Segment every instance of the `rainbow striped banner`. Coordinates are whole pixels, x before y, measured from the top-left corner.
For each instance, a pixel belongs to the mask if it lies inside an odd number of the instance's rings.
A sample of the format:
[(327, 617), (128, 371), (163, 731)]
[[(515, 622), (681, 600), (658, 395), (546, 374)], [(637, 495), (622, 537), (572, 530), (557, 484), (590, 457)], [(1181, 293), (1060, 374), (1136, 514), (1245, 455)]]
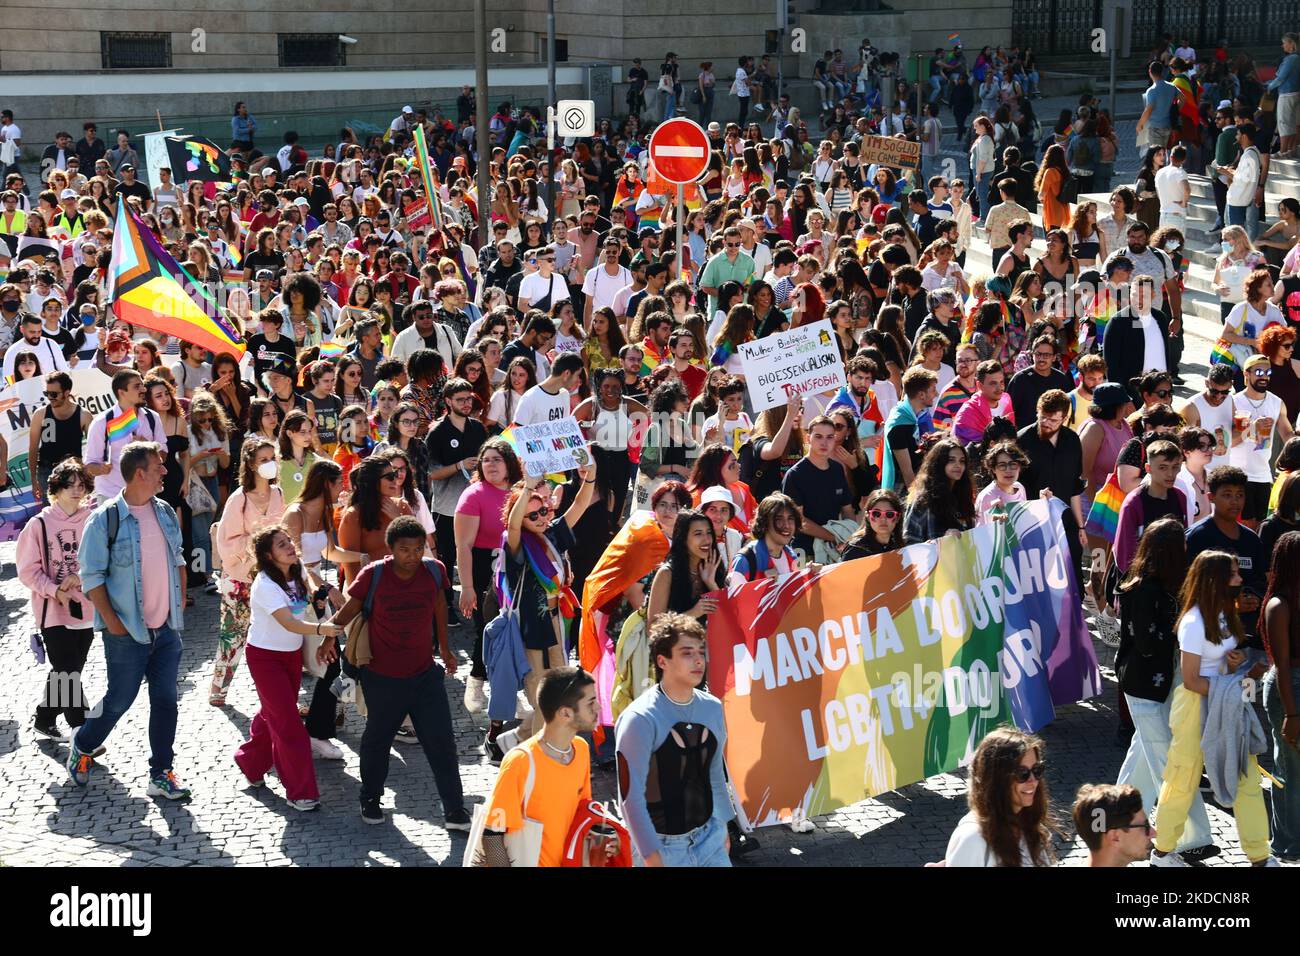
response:
[(746, 818), (757, 827), (786, 822), (796, 808), (810, 818), (952, 769), (970, 756), (984, 734), (1007, 722), (1034, 733), (1053, 721), (1058, 707), (1097, 695), (1102, 690), (1099, 669), (1082, 616), (1077, 576), (1071, 569), (1060, 500), (1010, 504), (1005, 522), (992, 522), (961, 534), (883, 554), (753, 582), (721, 593), (708, 627), (708, 686), (723, 702), (727, 733), (725, 760)]

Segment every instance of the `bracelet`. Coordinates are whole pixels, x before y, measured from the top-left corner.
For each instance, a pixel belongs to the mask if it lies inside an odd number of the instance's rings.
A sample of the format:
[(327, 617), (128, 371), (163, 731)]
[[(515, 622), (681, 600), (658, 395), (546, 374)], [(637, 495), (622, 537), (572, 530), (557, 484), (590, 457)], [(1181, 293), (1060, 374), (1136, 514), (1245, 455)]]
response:
[(597, 480), (595, 479), (584, 479), (584, 483), (593, 483)]
[(320, 628), (321, 626), (319, 622), (315, 625), (316, 630), (315, 632), (317, 636), (320, 636), (321, 632)]

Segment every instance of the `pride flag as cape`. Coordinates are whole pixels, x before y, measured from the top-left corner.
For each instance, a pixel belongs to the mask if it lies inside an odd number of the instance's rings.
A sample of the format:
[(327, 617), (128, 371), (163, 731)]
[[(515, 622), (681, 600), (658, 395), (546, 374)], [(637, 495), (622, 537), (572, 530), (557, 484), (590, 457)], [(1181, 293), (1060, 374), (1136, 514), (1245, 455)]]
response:
[(203, 347), (214, 353), (228, 353), (240, 358), (246, 350), (241, 333), (225, 319), (217, 303), (159, 244), (151, 232), (143, 226), (125, 203), (119, 203), (113, 241), (112, 258), (108, 271), (108, 298), (115, 316), (137, 327), (147, 328)]
[(617, 180), (616, 189), (610, 209), (618, 209), (627, 203), (636, 201), (644, 187), (640, 182), (629, 185), (629, 181), (625, 175), (621, 175)]
[[(602, 609), (621, 597), (626, 589), (661, 563), (668, 554), (669, 543), (651, 511), (635, 511), (610, 543), (585, 581), (581, 606), (581, 621), (578, 638), (578, 652), (581, 666), (597, 677), (598, 696), (602, 714), (600, 724), (605, 727), (613, 723), (610, 703), (613, 684), (614, 642), (616, 635), (606, 634), (607, 615)], [(599, 726), (595, 734), (604, 737)]]
[(1112, 472), (1102, 488), (1094, 499), (1086, 519), (1085, 530), (1091, 535), (1113, 542), (1118, 524), (1119, 512), (1125, 496), (1118, 483), (1116, 474)]

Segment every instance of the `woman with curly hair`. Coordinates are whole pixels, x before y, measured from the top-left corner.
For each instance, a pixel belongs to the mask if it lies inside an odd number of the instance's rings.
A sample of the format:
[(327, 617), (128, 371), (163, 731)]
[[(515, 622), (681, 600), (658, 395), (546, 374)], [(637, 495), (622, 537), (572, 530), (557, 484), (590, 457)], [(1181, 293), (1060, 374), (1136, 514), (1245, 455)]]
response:
[(995, 729), (985, 736), (977, 748), (971, 763), (968, 802), (970, 810), (958, 823), (949, 841), (944, 862), (952, 867), (991, 867), (1052, 866), (1056, 860), (1050, 837), (1057, 830), (1045, 779), (1044, 743), (1039, 737), (1006, 726)]
[(956, 439), (946, 438), (934, 443), (926, 453), (910, 489), (904, 524), (904, 539), (908, 545), (934, 540), (949, 534), (958, 534), (973, 527), (975, 520), (975, 501), (974, 488), (966, 451)]

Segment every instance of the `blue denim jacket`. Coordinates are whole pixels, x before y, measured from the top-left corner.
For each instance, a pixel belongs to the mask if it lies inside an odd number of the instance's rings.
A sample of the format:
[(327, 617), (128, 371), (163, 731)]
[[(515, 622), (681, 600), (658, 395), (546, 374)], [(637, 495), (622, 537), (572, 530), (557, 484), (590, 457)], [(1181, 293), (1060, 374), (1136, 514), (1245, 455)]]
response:
[[(143, 619), (142, 601), (143, 593), (141, 574), (142, 564), (139, 526), (123, 496), (119, 494), (96, 508), (85, 525), (78, 555), (83, 594), (105, 585), (111, 605), (134, 640), (142, 644), (150, 644), (151, 640)], [(179, 569), (185, 565), (179, 521), (170, 505), (155, 497), (151, 502), (175, 560), (169, 563), (170, 590), (168, 626), (179, 632), (183, 629), (183, 607)], [(108, 509), (117, 509), (119, 522), (116, 539), (110, 556), (108, 545)], [(94, 624), (97, 629), (105, 630), (104, 622), (96, 609)]]
[(1275, 92), (1281, 95), (1300, 92), (1300, 53), (1293, 53), (1285, 56), (1281, 62), (1273, 80), (1268, 83), (1267, 88), (1270, 92)]

